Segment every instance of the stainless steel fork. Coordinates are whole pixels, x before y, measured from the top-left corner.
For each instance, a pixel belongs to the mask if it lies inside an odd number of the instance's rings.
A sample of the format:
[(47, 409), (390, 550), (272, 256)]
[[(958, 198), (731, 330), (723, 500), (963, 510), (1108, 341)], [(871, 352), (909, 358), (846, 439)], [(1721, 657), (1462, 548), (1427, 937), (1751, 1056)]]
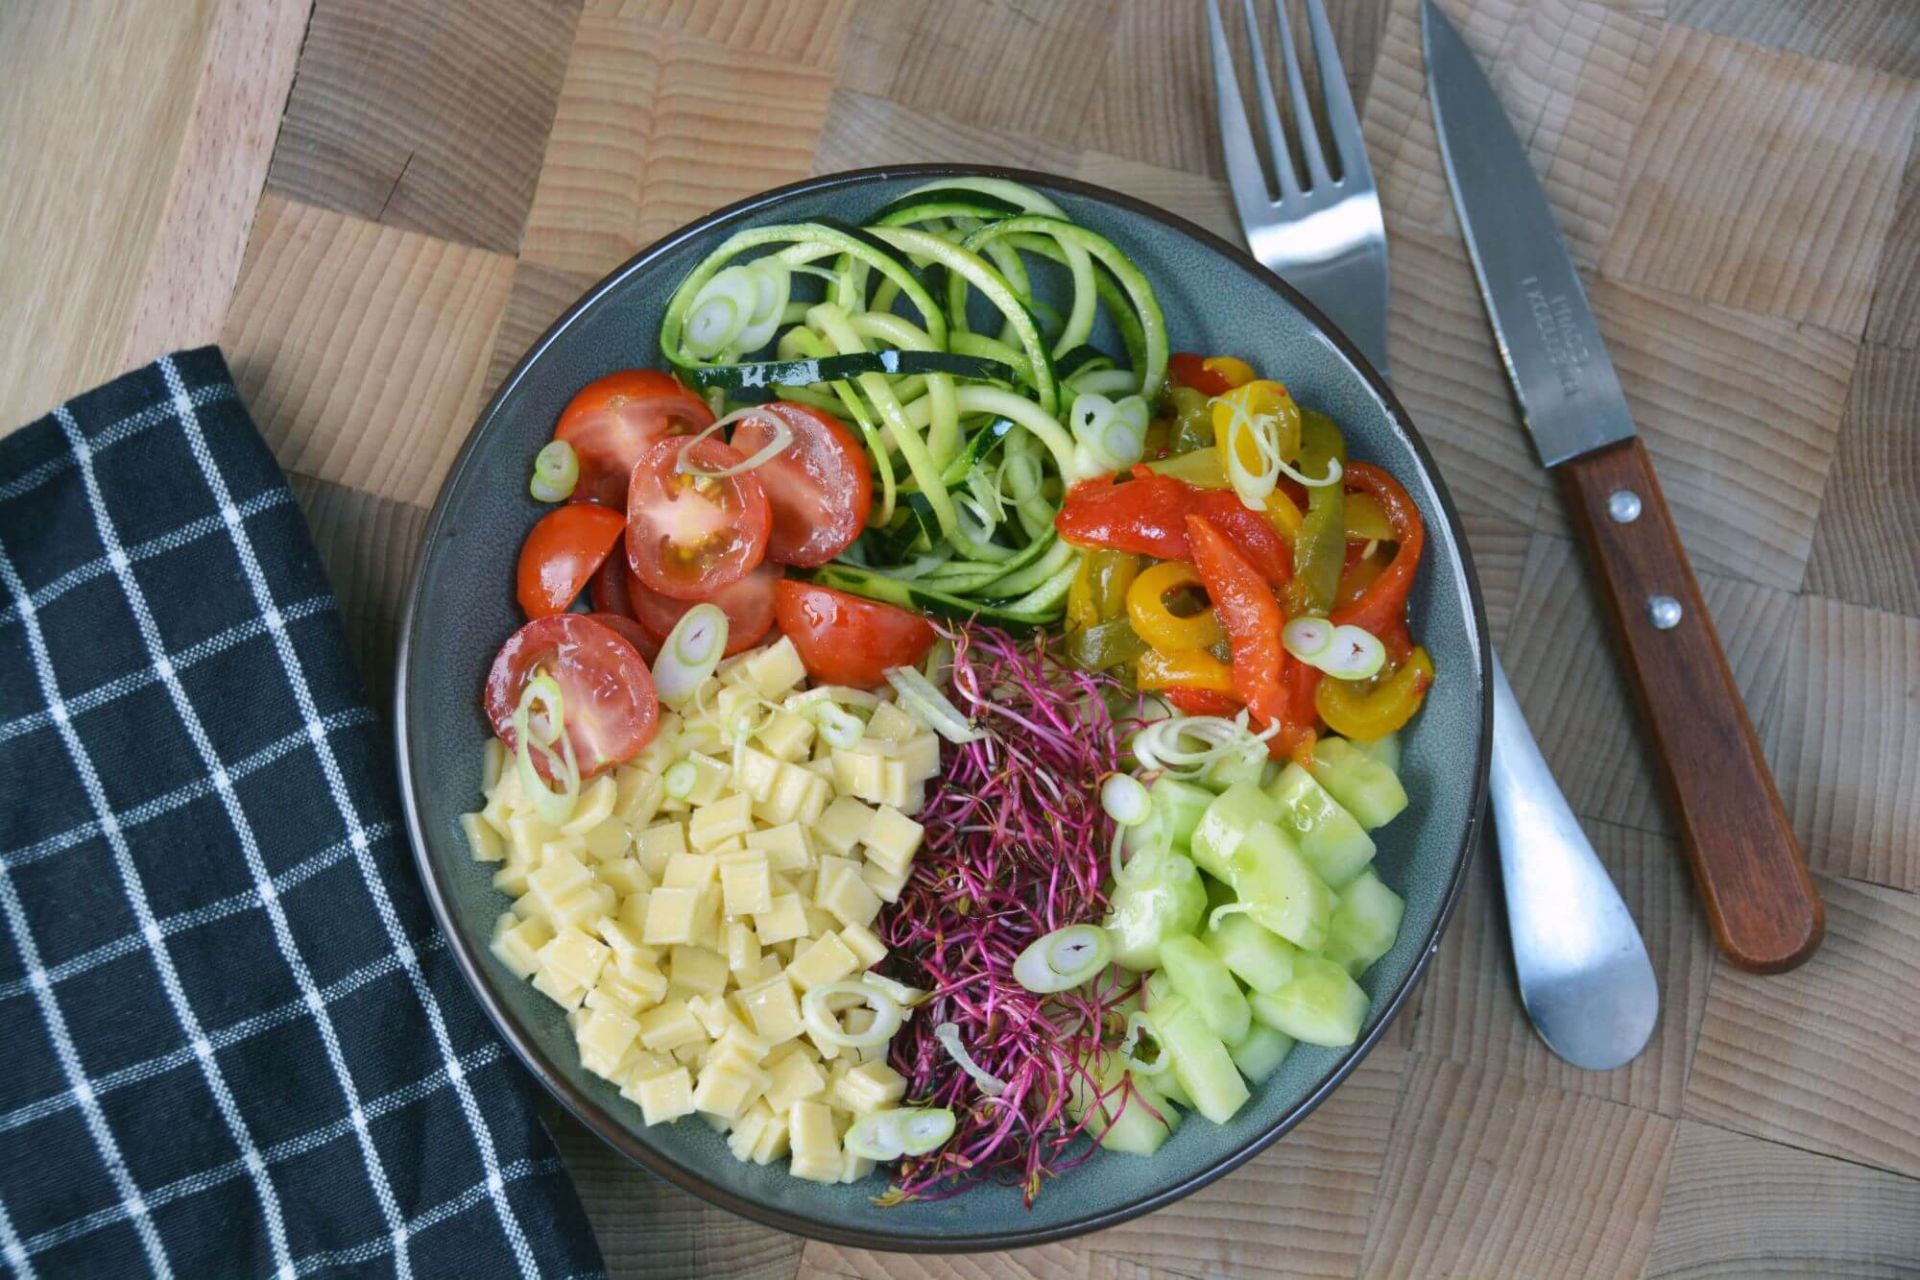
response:
[[(1552, 776), (1521, 713), (1496, 654), (1493, 660), (1493, 736), (1490, 787), (1515, 964), (1523, 1006), (1550, 1049), (1577, 1066), (1600, 1071), (1624, 1064), (1640, 1052), (1654, 1024), (1658, 997), (1639, 931)], [(1210, 43), (1224, 156), (1238, 215), (1255, 258), (1308, 297), (1348, 336), (1383, 376), (1387, 369), (1388, 269), (1384, 221), (1360, 128), (1322, 0), (1304, 0), (1322, 89), (1325, 130), (1335, 147), (1338, 175), (1328, 169), (1284, 0), (1274, 0), (1281, 55), (1305, 182), (1297, 172), (1271, 83), (1252, 0), (1242, 0), (1258, 103), (1276, 183), (1269, 185), (1253, 137), (1217, 1), (1208, 0)], [(1622, 965), (1619, 958), (1634, 951), (1639, 963)]]

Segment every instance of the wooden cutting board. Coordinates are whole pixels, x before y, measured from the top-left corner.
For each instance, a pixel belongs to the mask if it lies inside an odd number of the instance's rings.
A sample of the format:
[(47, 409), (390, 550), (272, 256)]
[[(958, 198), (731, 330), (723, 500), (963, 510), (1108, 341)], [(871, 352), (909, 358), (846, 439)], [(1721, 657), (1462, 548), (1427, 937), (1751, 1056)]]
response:
[[(1426, 107), (1413, 0), (1333, 0), (1390, 226), (1395, 378), (1467, 518), (1497, 637), (1530, 722), (1646, 934), (1664, 991), (1664, 1022), (1638, 1062), (1603, 1076), (1564, 1067), (1531, 1036), (1513, 997), (1488, 858), (1413, 1007), (1326, 1107), (1248, 1168), (1166, 1211), (1096, 1236), (1021, 1254), (917, 1261), (802, 1244), (665, 1189), (556, 1116), (555, 1127), (617, 1276), (1582, 1276), (1920, 1273), (1920, 623), (1920, 3), (1900, 0), (1444, 0), (1497, 80), (1545, 178), (1829, 910), (1828, 943), (1806, 968), (1772, 979), (1737, 973), (1712, 953), (1560, 503), (1515, 422), (1452, 219)], [(376, 697), (386, 696), (399, 598), (428, 501), (479, 406), (526, 345), (588, 284), (659, 234), (728, 200), (811, 173), (908, 159), (1015, 163), (1108, 183), (1235, 235), (1217, 154), (1199, 0), (598, 0), (21, 0), (0, 7), (0, 423), (11, 425), (163, 349), (218, 339), (307, 507)]]

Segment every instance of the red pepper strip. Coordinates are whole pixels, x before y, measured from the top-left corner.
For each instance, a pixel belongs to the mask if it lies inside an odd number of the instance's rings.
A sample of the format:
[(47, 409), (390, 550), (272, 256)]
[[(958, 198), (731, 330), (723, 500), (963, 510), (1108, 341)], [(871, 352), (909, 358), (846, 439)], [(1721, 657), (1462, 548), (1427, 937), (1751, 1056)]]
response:
[(1405, 618), (1401, 617), (1395, 620), (1380, 637), (1386, 652), (1388, 663), (1392, 669), (1396, 670), (1406, 662), (1414, 647), (1409, 628)]
[(1060, 537), (1075, 545), (1144, 554), (1163, 560), (1186, 560), (1188, 548), (1183, 522), (1192, 505), (1192, 486), (1141, 467), (1135, 469), (1134, 478), (1122, 481), (1115, 475), (1094, 478), (1073, 486), (1055, 520)]
[(1216, 691), (1177, 687), (1171, 687), (1156, 691), (1158, 695), (1170, 703), (1183, 714), (1191, 716), (1205, 715), (1231, 717), (1241, 710), (1242, 704), (1236, 699)]
[(1335, 624), (1356, 624), (1382, 638), (1395, 621), (1402, 618), (1424, 545), (1424, 527), (1417, 510), (1407, 492), (1390, 474), (1370, 464), (1354, 461), (1345, 465), (1344, 480), (1348, 488), (1368, 493), (1379, 503), (1396, 535), (1397, 547), (1394, 558), (1355, 602), (1335, 610), (1330, 618)]
[(1286, 691), (1288, 712), (1280, 732), (1267, 740), (1268, 756), (1274, 760), (1299, 759), (1310, 750), (1317, 736), (1316, 731), (1319, 715), (1315, 700), (1323, 673), (1318, 669), (1294, 658), (1288, 654), (1281, 682)]
[(1221, 395), (1232, 389), (1232, 383), (1220, 373), (1205, 367), (1205, 357), (1194, 353), (1176, 352), (1169, 359), (1168, 376), (1175, 384), (1196, 390), (1210, 397)]
[(1199, 493), (1194, 509), (1224, 534), (1272, 587), (1281, 588), (1292, 578), (1292, 548), (1280, 535), (1265, 512), (1249, 510), (1231, 490), (1210, 490)]
[(1286, 654), (1280, 637), (1285, 620), (1279, 605), (1258, 571), (1208, 519), (1192, 514), (1186, 520), (1189, 549), (1218, 616), (1228, 634), (1235, 688), (1257, 719), (1266, 722), (1287, 722), (1290, 701), (1280, 679)]

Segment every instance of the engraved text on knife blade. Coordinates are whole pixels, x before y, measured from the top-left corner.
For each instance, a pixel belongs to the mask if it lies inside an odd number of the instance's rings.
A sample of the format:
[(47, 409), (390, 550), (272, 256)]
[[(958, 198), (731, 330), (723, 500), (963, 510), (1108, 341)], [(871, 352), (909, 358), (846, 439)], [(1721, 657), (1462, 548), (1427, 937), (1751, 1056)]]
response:
[(1549, 294), (1542, 286), (1537, 275), (1529, 275), (1521, 281), (1533, 320), (1545, 346), (1548, 363), (1553, 367), (1563, 395), (1570, 399), (1576, 397), (1581, 385), (1580, 371), (1590, 362), (1590, 353), (1576, 323), (1573, 310), (1564, 293)]

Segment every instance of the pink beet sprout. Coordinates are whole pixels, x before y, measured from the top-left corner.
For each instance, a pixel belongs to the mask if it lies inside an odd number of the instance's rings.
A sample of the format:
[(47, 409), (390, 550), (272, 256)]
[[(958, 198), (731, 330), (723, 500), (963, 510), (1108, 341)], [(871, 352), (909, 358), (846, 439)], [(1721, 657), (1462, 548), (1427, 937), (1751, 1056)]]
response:
[[(943, 1198), (984, 1180), (1019, 1186), (1029, 1207), (1044, 1181), (1083, 1161), (1093, 1150), (1068, 1111), (1068, 1100), (1106, 1036), (1117, 1033), (1122, 1018), (1111, 1010), (1137, 990), (1137, 981), (1110, 973), (1072, 991), (1040, 996), (1012, 978), (1013, 961), (1030, 942), (1060, 927), (1101, 921), (1107, 910), (1105, 884), (1112, 827), (1098, 800), (1099, 780), (1122, 763), (1122, 730), (1108, 707), (1123, 691), (1112, 678), (1075, 669), (1052, 658), (1044, 632), (1022, 639), (991, 627), (953, 627), (952, 700), (984, 736), (948, 751), (921, 814), (925, 841), (899, 901), (879, 922), (896, 977), (930, 993), (892, 1044), (892, 1063), (906, 1078), (913, 1105), (952, 1107), (958, 1120), (954, 1136), (935, 1153), (901, 1161), (883, 1203)], [(950, 1020), (977, 1064), (1007, 1087), (989, 1098), (938, 1042), (933, 1029)]]

